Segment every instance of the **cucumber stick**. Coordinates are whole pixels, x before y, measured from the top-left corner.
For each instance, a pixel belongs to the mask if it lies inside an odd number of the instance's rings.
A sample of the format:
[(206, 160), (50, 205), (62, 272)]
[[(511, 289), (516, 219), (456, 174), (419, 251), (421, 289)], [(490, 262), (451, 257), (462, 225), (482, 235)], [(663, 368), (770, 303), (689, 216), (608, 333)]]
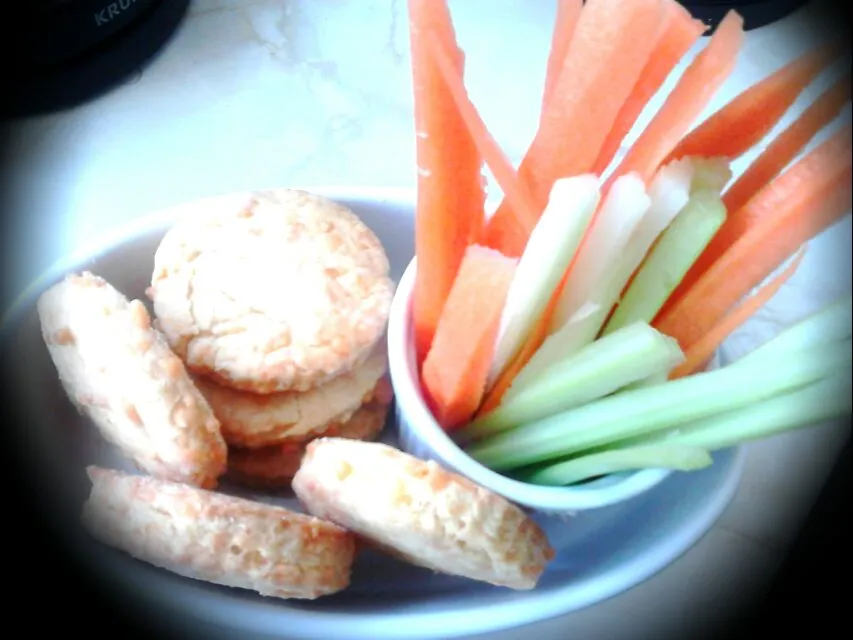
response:
[(494, 355), (487, 381), (487, 388), (491, 388), (508, 363), (515, 357), (538, 319), (547, 306), (553, 291), (561, 280), (575, 254), (600, 199), (598, 180), (593, 174), (557, 180), (551, 192), (549, 202), (529, 239), (510, 287), (501, 319)]
[(612, 265), (613, 256), (621, 255), (639, 222), (652, 204), (644, 183), (636, 173), (628, 173), (615, 180), (601, 204), (587, 236), (578, 251), (556, 303), (548, 327), (549, 335), (560, 329), (577, 310), (589, 301)]

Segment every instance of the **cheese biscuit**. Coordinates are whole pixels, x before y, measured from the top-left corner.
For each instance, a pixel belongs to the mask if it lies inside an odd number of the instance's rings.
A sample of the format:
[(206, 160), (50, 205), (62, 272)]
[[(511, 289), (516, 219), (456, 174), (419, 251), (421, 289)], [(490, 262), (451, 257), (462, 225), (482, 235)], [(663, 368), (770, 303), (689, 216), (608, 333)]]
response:
[(313, 599), (340, 591), (348, 586), (356, 548), (354, 537), (340, 527), (313, 517), (282, 508), (184, 485), (90, 466), (87, 470), (92, 484), (91, 493), (83, 508), (82, 519), (85, 527), (94, 538), (139, 560), (188, 578), (255, 591), (261, 595), (283, 598)]
[(372, 399), (378, 388), (382, 390), (389, 385), (383, 380), (388, 370), (385, 344), (381, 343), (362, 364), (319, 387), (303, 392), (282, 392), (270, 394), (257, 394), (228, 388), (199, 376), (195, 378), (196, 385), (207, 400), (221, 424), (223, 436), (229, 445), (244, 448), (257, 448), (289, 442), (300, 442), (326, 430), (329, 424), (346, 422), (364, 404)]
[(309, 443), (300, 468), (292, 482), (293, 491), (309, 513), (336, 523), (400, 558), (429, 569), (520, 590), (533, 589), (555, 553), (542, 529), (520, 509), (503, 498), (430, 461), (423, 461), (384, 444), (322, 437)]
[(158, 325), (190, 370), (232, 388), (258, 393), (304, 391), (321, 385), (361, 364), (385, 333), (394, 287), (385, 250), (375, 234), (348, 208), (319, 196), (298, 190), (282, 189), (247, 194), (243, 206), (213, 207), (182, 219), (167, 232), (156, 252), (149, 296), (153, 302)]
[(69, 276), (45, 292), (38, 301), (38, 310), (43, 337), (67, 395), (80, 412), (90, 418), (103, 436), (141, 469), (157, 477), (212, 488), (226, 468), (227, 448), (216, 417), (205, 399), (194, 385), (180, 359), (172, 352), (163, 336), (151, 326), (150, 315), (140, 300), (130, 301), (102, 278), (86, 272)]
[[(275, 489), (289, 487), (293, 478), (300, 466), (303, 455), (310, 440), (299, 442), (293, 442), (256, 449), (241, 449), (232, 447), (229, 451), (228, 470), (225, 476), (226, 480), (245, 487), (261, 489)], [(357, 410), (347, 422), (328, 425), (322, 435), (326, 437), (334, 437), (368, 441), (376, 439), (381, 433), (385, 425), (389, 408), (387, 403), (374, 401)]]

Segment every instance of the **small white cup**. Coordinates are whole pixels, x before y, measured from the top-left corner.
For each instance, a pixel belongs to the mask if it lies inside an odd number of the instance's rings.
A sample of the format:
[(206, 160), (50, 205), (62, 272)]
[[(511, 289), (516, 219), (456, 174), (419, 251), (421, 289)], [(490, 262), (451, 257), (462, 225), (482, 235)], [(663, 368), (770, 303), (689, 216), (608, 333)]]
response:
[(668, 469), (650, 469), (610, 475), (578, 486), (560, 487), (532, 485), (506, 477), (486, 467), (471, 457), (451, 439), (435, 420), (423, 397), (417, 373), (411, 314), (411, 303), (416, 270), (416, 260), (412, 260), (399, 283), (391, 309), (388, 328), (389, 369), (396, 398), (396, 414), (400, 444), (408, 452), (422, 459), (431, 459), (521, 506), (543, 513), (569, 515), (576, 512), (604, 507), (628, 500), (655, 487), (673, 472)]

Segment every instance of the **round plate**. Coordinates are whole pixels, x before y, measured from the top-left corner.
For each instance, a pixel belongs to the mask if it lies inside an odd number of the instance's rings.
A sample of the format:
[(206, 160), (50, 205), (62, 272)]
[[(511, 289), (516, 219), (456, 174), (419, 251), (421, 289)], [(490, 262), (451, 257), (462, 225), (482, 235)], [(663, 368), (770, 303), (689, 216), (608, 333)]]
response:
[[(571, 517), (536, 516), (558, 553), (535, 590), (519, 592), (427, 571), (372, 552), (364, 552), (356, 562), (350, 588), (338, 594), (311, 602), (270, 599), (248, 592), (186, 579), (133, 560), (124, 554), (97, 545), (74, 527), (63, 527), (85, 555), (113, 585), (132, 592), (135, 600), (179, 615), (198, 618), (241, 634), (267, 634), (273, 637), (378, 639), (411, 637), (420, 639), (470, 635), (518, 626), (576, 610), (612, 596), (649, 578), (690, 548), (713, 525), (735, 493), (743, 466), (742, 449), (719, 452), (713, 465), (699, 472), (675, 473), (651, 491), (619, 505), (579, 513)], [(3, 327), (3, 361), (15, 363), (20, 403), (19, 424), (26, 424), (36, 482), (51, 490), (40, 492), (55, 521), (59, 511), (76, 520), (89, 489), (83, 466), (90, 463), (131, 469), (74, 410), (62, 391), (41, 337), (34, 305), (36, 296), (67, 272), (88, 269), (108, 280), (126, 295), (144, 300), (157, 244), (172, 220), (181, 213), (181, 207), (149, 216), (108, 237), (97, 246), (64, 262), (28, 291)], [(385, 243), (396, 281), (413, 256), (413, 193), (401, 191), (314, 189), (353, 208)], [(292, 495), (254, 494), (223, 486), (222, 490), (298, 509)], [(395, 443), (396, 431), (391, 410), (384, 440)]]

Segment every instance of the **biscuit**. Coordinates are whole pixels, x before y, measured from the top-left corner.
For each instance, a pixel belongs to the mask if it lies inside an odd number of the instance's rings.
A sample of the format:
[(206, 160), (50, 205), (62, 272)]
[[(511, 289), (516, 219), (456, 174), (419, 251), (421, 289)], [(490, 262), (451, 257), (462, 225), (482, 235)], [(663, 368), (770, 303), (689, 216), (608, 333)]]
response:
[(91, 492), (83, 508), (82, 521), (91, 535), (102, 543), (120, 550), (139, 560), (185, 577), (226, 586), (252, 590), (262, 595), (283, 598), (313, 599), (340, 591), (348, 586), (356, 547), (354, 536), (334, 524), (283, 508), (225, 495), (181, 484), (89, 466), (87, 471), (92, 484)]
[(381, 342), (364, 363), (321, 386), (304, 392), (282, 392), (262, 395), (228, 388), (199, 376), (195, 378), (196, 385), (207, 400), (221, 424), (223, 436), (229, 445), (244, 448), (257, 448), (290, 441), (302, 441), (324, 430), (327, 424), (346, 422), (362, 405), (370, 400), (388, 368), (385, 344)]
[[(309, 440), (255, 449), (230, 448), (228, 466), (225, 479), (235, 484), (250, 488), (263, 489), (274, 489), (288, 487), (299, 468)], [(367, 441), (377, 439), (385, 426), (389, 406), (387, 402), (374, 401), (357, 410), (345, 423), (329, 425), (323, 433), (324, 437), (334, 437)]]
[(102, 278), (87, 272), (79, 275), (70, 275), (44, 293), (37, 302), (42, 335), (66, 393), (79, 412), (91, 419), (104, 439), (114, 445), (141, 469), (157, 477), (212, 488), (226, 468), (227, 449), (219, 423), (205, 399), (193, 384), (182, 362), (170, 349), (163, 336), (152, 327), (149, 314), (140, 300), (130, 301)]
[(532, 590), (555, 553), (542, 529), (520, 509), (503, 498), (440, 466), (433, 461), (425, 462), (384, 444), (323, 437), (308, 444), (300, 468), (292, 482), (293, 491), (307, 511), (318, 517), (334, 522), (371, 542), (375, 546), (409, 562), (435, 571), (464, 577), (518, 590)]
[(153, 301), (157, 323), (189, 369), (229, 387), (259, 393), (306, 390), (316, 387), (359, 365), (384, 334), (394, 288), (387, 256), (378, 238), (349, 208), (304, 191), (282, 189), (248, 194), (244, 206), (214, 207), (183, 219), (167, 232), (156, 252), (149, 297)]

